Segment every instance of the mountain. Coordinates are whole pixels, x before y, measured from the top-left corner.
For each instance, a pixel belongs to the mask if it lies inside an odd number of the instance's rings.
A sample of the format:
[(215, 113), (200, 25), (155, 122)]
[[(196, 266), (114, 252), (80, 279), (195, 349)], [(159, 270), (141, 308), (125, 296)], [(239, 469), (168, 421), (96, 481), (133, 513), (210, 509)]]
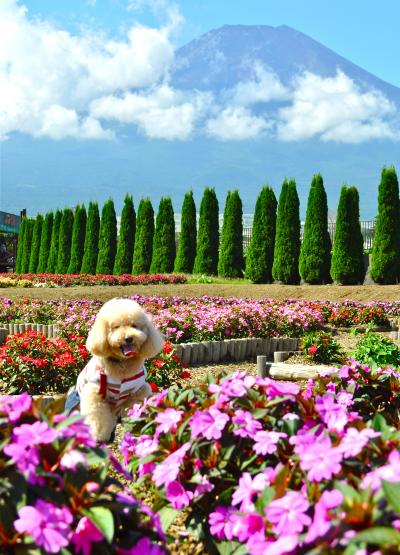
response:
[[(272, 185), (278, 197), (283, 178), (295, 178), (298, 185), (301, 215), (305, 215), (309, 187), (314, 173), (319, 172), (323, 175), (330, 213), (335, 214), (342, 183), (358, 186), (360, 194), (360, 212), (363, 219), (373, 218), (376, 214), (377, 192), (382, 166), (393, 164), (400, 174), (399, 124), (400, 118), (400, 89), (379, 79), (306, 35), (289, 27), (253, 26), (234, 25), (212, 30), (177, 50), (174, 65), (170, 70), (168, 84), (187, 104), (186, 115), (190, 114), (199, 95), (209, 103), (199, 117), (194, 119), (193, 133), (188, 138), (169, 140), (149, 138), (141, 127), (134, 124), (105, 122), (115, 129), (117, 139), (113, 141), (37, 138), (21, 133), (14, 133), (1, 145), (0, 210), (16, 213), (26, 207), (29, 215), (93, 200), (103, 203), (111, 196), (115, 201), (117, 211), (121, 210), (126, 191), (133, 195), (136, 208), (141, 197), (150, 196), (156, 210), (161, 196), (170, 195), (176, 212), (180, 211), (185, 192), (192, 188), (198, 208), (205, 186), (215, 187), (222, 213), (227, 190), (237, 188), (242, 196), (244, 212), (252, 213), (261, 187), (266, 184)], [(300, 97), (301, 104), (294, 106), (296, 79), (307, 71), (315, 77), (310, 87), (325, 87), (323, 79), (332, 78), (331, 88), (335, 91), (338, 69), (357, 87), (351, 88), (346, 114), (340, 100), (317, 98), (320, 103), (315, 111), (314, 97)], [(259, 125), (265, 132), (243, 138), (232, 137), (236, 124), (246, 131), (246, 126)], [(326, 129), (305, 137), (292, 137), (296, 131), (311, 128), (327, 117)], [(226, 136), (209, 133), (212, 118), (220, 125), (231, 125)], [(279, 137), (277, 119), (292, 118), (291, 128), (287, 123), (286, 136)], [(397, 119), (397, 136), (391, 136), (387, 117)], [(356, 131), (361, 140), (352, 142), (342, 140)], [(300, 120), (293, 120), (304, 107), (311, 112)], [(270, 132), (270, 121), (278, 130), (275, 134)], [(264, 99), (271, 87), (271, 100)], [(229, 107), (242, 102), (236, 110)], [(352, 119), (353, 111), (358, 119)]]
[(267, 26), (226, 25), (222, 27), (208, 32), (177, 50), (174, 67), (171, 74), (173, 86), (183, 89), (211, 90), (217, 92), (234, 87), (239, 82), (254, 78), (253, 62), (258, 61), (268, 70), (276, 74), (285, 85), (289, 84), (295, 76), (307, 71), (325, 78), (335, 76), (338, 68), (364, 89), (378, 89), (390, 99), (400, 105), (400, 89), (380, 79), (334, 52), (301, 32), (284, 25), (277, 27)]

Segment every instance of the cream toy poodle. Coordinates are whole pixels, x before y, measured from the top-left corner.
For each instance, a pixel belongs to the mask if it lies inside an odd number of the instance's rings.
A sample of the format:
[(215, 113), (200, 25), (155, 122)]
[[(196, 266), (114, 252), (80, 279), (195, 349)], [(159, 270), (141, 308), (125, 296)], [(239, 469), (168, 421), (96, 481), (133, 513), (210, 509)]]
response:
[(76, 388), (68, 397), (65, 408), (69, 412), (80, 403), (80, 412), (86, 417), (86, 421), (91, 427), (93, 434), (97, 441), (108, 441), (115, 427), (118, 417), (135, 402), (142, 400), (151, 393), (151, 388), (146, 382), (146, 370), (144, 364), (145, 359), (155, 356), (163, 347), (164, 337), (153, 325), (150, 318), (134, 300), (115, 298), (105, 303), (101, 308), (89, 333), (86, 344), (88, 351), (93, 355), (78, 377)]

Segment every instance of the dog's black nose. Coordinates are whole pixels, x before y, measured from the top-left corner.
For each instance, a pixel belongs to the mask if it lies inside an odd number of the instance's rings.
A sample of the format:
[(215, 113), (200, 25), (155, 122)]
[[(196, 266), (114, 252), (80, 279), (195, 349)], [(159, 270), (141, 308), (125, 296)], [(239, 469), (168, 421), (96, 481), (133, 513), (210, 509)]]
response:
[(132, 344), (133, 340), (133, 338), (131, 337), (126, 337), (125, 340), (126, 344)]

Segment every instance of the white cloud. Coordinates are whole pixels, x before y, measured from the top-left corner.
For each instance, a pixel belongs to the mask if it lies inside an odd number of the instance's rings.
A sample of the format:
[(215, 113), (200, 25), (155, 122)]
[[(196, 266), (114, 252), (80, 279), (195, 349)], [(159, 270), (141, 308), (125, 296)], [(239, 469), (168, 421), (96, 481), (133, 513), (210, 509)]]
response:
[(207, 134), (220, 140), (240, 140), (253, 139), (265, 133), (272, 125), (261, 117), (254, 116), (248, 108), (237, 106), (229, 106), (224, 109), (215, 117), (208, 120), (206, 124)]
[(245, 81), (241, 81), (233, 88), (227, 91), (226, 95), (233, 105), (248, 106), (257, 103), (266, 103), (275, 100), (284, 100), (289, 98), (289, 90), (281, 82), (278, 76), (265, 68), (261, 62), (255, 61), (252, 66), (252, 71), (254, 75), (253, 79)]
[[(111, 40), (99, 34), (88, 32), (75, 36), (57, 28), (45, 21), (30, 21), (26, 9), (13, 0), (4, 0), (0, 5), (0, 91), (1, 97), (0, 134), (3, 138), (13, 131), (20, 131), (34, 135), (43, 134), (60, 138), (66, 126), (60, 125), (53, 131), (48, 124), (55, 112), (54, 106), (58, 106), (56, 121), (75, 121), (73, 129), (84, 138), (100, 137), (105, 138), (111, 135), (102, 131), (99, 122), (85, 120), (86, 112), (91, 101), (103, 95), (152, 85), (165, 76), (173, 59), (174, 51), (169, 39), (168, 27), (156, 29), (135, 25), (128, 32), (125, 40)], [(75, 117), (85, 123), (76, 123)], [(72, 136), (70, 131), (66, 136)]]
[(356, 85), (354, 81), (342, 72), (338, 71), (335, 77), (325, 78), (306, 72), (296, 79), (293, 84), (292, 104), (281, 109), (278, 114), (279, 122), (277, 127), (278, 139), (285, 141), (296, 141), (314, 137), (318, 137), (325, 141), (333, 141), (347, 143), (357, 143), (373, 139), (392, 139), (400, 138), (399, 129), (395, 121), (396, 113), (396, 107), (380, 91), (372, 90), (364, 92)]
[(187, 140), (192, 136), (196, 124), (212, 102), (211, 96), (205, 93), (190, 94), (190, 99), (188, 94), (173, 89), (167, 85), (162, 85), (142, 94), (126, 93), (123, 97), (107, 96), (95, 100), (91, 105), (91, 115), (96, 118), (116, 121), (127, 124), (134, 123), (150, 138), (174, 140)]

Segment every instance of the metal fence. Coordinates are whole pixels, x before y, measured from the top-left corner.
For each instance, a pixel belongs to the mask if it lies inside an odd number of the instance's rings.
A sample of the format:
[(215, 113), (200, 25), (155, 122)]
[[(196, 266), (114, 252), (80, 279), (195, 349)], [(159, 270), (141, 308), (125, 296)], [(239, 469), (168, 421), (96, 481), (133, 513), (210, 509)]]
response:
[[(375, 220), (364, 220), (360, 221), (361, 229), (362, 234), (364, 239), (364, 249), (370, 249), (372, 248), (375, 229)], [(252, 227), (243, 227), (243, 243), (244, 251), (246, 251), (250, 243), (252, 235)], [(336, 225), (336, 222), (328, 222), (328, 230), (333, 244)], [(300, 236), (302, 241), (304, 233), (304, 222), (302, 222)]]

